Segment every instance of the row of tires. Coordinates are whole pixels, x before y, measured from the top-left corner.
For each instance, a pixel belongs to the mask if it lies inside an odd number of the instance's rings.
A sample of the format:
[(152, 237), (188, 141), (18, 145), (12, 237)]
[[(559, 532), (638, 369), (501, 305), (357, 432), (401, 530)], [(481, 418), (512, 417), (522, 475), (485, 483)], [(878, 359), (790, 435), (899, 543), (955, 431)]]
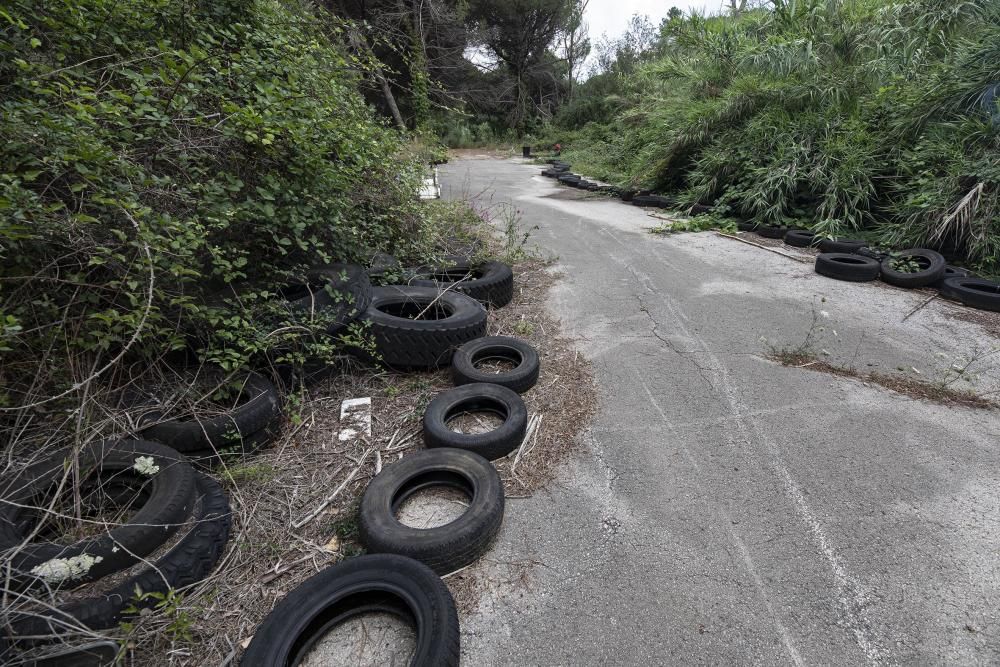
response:
[[(283, 416), (281, 394), (272, 381), (253, 371), (242, 378), (240, 399), (236, 407), (211, 417), (174, 415), (165, 407), (145, 404), (139, 422), (140, 439), (102, 442), (86, 448), (78, 455), (84, 513), (110, 501), (115, 508), (134, 512), (127, 521), (103, 527), (96, 537), (74, 540), (43, 523), (44, 506), (62, 490), (72, 455), (61, 451), (0, 483), (0, 545), (12, 589), (22, 596), (23, 609), (8, 609), (7, 639), (0, 638), (0, 657), (83, 626), (94, 631), (114, 627), (126, 616), (156, 603), (158, 594), (197, 583), (211, 572), (225, 549), (231, 527), (231, 509), (221, 485), (199, 470), (230, 456), (252, 455), (277, 437)], [(504, 427), (464, 446), (491, 456), (506, 445), (526, 419), (526, 409), (516, 391), (526, 390), (538, 379), (538, 354), (527, 344), (513, 339), (485, 338), (487, 307), (503, 307), (513, 298), (513, 274), (508, 266), (493, 262), (478, 264), (454, 259), (447, 266), (407, 269), (409, 284), (373, 289), (368, 271), (349, 265), (329, 265), (310, 273), (312, 283), (287, 290), (283, 295), (293, 308), (334, 314), (328, 333), (335, 334), (353, 321), (369, 321), (378, 355), (388, 365), (403, 368), (433, 368), (453, 363), (453, 379), (465, 398), (452, 402), (459, 407), (485, 402), (505, 415)], [(425, 416), (429, 444), (448, 447), (450, 430), (447, 426), (450, 410), (443, 394)], [(501, 376), (487, 375), (477, 367), (485, 358), (512, 361), (515, 369)], [(74, 595), (72, 601), (62, 603), (61, 591), (94, 583), (97, 596)], [(28, 594), (47, 597), (47, 609), (35, 609)], [(472, 392), (484, 378), (507, 386), (485, 385)], [(128, 402), (148, 402), (149, 397), (129, 396)], [(188, 524), (193, 527), (181, 536), (177, 528)], [(479, 454), (455, 450), (474, 460)], [(112, 578), (114, 585), (99, 583)]]
[(857, 239), (833, 239), (821, 238), (807, 230), (741, 225), (741, 231), (754, 231), (766, 238), (782, 238), (786, 244), (795, 247), (816, 247), (820, 252), (816, 259), (815, 270), (821, 275), (839, 280), (855, 282), (868, 282), (880, 279), (887, 284), (906, 289), (929, 287), (938, 289), (941, 296), (981, 310), (1000, 311), (1000, 284), (979, 278), (966, 269), (949, 265), (943, 255), (933, 250), (914, 247), (889, 254), (872, 250), (865, 241)]
[[(808, 230), (779, 227), (760, 226), (753, 223), (740, 223), (740, 231), (754, 231), (766, 238), (783, 239), (786, 244), (796, 247), (818, 247), (821, 253), (816, 262), (816, 273), (836, 279), (857, 282), (872, 281), (880, 278), (886, 283), (905, 288), (936, 287), (944, 297), (981, 310), (1000, 311), (1000, 284), (979, 278), (964, 269), (948, 265), (942, 255), (932, 250), (916, 248), (904, 250), (889, 256), (869, 250), (865, 241), (821, 239)], [(636, 206), (666, 209), (676, 208), (678, 203), (669, 198), (646, 191), (624, 190), (610, 186), (599, 186), (570, 171), (570, 164), (559, 161), (551, 161), (551, 166), (541, 172), (543, 176), (555, 178), (564, 185), (595, 191), (607, 191)], [(709, 212), (711, 207), (698, 204), (688, 209), (691, 216)], [(909, 270), (899, 270), (903, 265)]]
[[(370, 481), (361, 499), (358, 518), (360, 539), (368, 554), (325, 569), (290, 592), (261, 624), (244, 655), (242, 665), (263, 666), (298, 663), (331, 625), (377, 609), (399, 615), (413, 625), (417, 644), (410, 664), (458, 666), (460, 653), (460, 627), (453, 599), (440, 576), (470, 565), (488, 551), (502, 525), (505, 505), (503, 482), (490, 462), (512, 453), (526, 436), (527, 409), (519, 394), (535, 385), (541, 368), (536, 350), (521, 340), (493, 336), (468, 343), (456, 351), (452, 374), (457, 386), (440, 394), (429, 403), (422, 422), (426, 449), (386, 467)], [(410, 527), (397, 519), (397, 512), (408, 499), (430, 487), (457, 489), (470, 500), (462, 515), (446, 525), (429, 528)], [(452, 418), (467, 412), (493, 412), (503, 420), (498, 428), (479, 434), (460, 434), (447, 427)], [(512, 369), (501, 373), (484, 373), (475, 363), (486, 359), (512, 361)]]

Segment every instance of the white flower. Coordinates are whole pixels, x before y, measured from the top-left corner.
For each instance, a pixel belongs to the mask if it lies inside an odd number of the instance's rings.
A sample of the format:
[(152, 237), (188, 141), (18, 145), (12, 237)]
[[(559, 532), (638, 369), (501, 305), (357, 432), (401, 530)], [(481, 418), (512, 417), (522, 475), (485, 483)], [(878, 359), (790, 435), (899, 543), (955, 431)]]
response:
[(825, 319), (829, 319), (830, 316), (828, 312), (822, 309), (819, 313), (820, 316)]
[(151, 456), (140, 456), (135, 461), (133, 468), (138, 472), (145, 475), (150, 476), (154, 475), (159, 472), (160, 468)]
[(101, 562), (103, 558), (99, 556), (95, 557), (88, 554), (83, 554), (68, 558), (54, 558), (32, 568), (31, 573), (50, 583), (59, 583), (70, 579), (79, 578), (88, 572), (97, 563)]

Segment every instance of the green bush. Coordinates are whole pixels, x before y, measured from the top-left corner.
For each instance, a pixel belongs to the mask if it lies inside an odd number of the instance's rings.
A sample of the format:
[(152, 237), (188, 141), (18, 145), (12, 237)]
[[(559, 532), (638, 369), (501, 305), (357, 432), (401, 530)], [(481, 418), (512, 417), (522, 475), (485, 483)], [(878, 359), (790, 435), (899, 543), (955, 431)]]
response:
[[(831, 236), (864, 230), (894, 246), (931, 245), (979, 266), (981, 270), (997, 271), (1000, 254), (1000, 170), (996, 157), (1000, 143), (1000, 8), (987, 0), (865, 0), (854, 2), (819, 0), (783, 0), (770, 9), (747, 12), (740, 17), (674, 17), (665, 23), (648, 63), (628, 77), (596, 76), (580, 87), (577, 100), (556, 119), (557, 125), (572, 130), (564, 134), (565, 156), (579, 172), (623, 185), (655, 188), (684, 203), (722, 204), (737, 216), (769, 223), (796, 224)], [(966, 215), (951, 215), (964, 197), (982, 185)], [(620, 109), (608, 118), (609, 100)]]
[[(398, 135), (377, 119), (358, 93), (357, 78), (365, 67), (340, 47), (344, 26), (320, 11), (269, 0), (188, 3), (169, 0), (11, 0), (0, 9), (0, 319), (0, 384), (9, 389), (8, 403), (23, 404), (26, 391), (40, 391), (37, 377), (59, 391), (122, 352), (149, 358), (193, 343), (205, 358), (233, 369), (277, 342), (252, 311), (213, 306), (212, 294), (228, 284), (244, 283), (265, 294), (317, 262), (358, 260), (373, 247), (406, 256), (421, 252), (416, 233), (423, 223), (414, 195), (421, 173), (417, 159), (405, 156)], [(87, 355), (86, 370), (71, 360), (77, 353)]]

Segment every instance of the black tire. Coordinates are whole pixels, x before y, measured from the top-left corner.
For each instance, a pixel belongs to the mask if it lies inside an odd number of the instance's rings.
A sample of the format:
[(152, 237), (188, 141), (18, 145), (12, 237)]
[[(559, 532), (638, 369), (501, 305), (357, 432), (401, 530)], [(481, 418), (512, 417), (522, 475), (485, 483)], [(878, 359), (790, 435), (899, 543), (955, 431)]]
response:
[(402, 266), (397, 258), (387, 253), (381, 252), (376, 252), (371, 255), (368, 272), (370, 281), (380, 282), (387, 276), (392, 276), (402, 273)]
[(845, 253), (849, 254), (855, 252), (860, 248), (864, 247), (868, 244), (863, 240), (843, 239), (834, 240), (825, 238), (820, 241), (818, 246), (821, 253)]
[(761, 226), (756, 229), (756, 232), (762, 237), (772, 239), (782, 239), (788, 231), (787, 227), (771, 226)]
[[(540, 370), (540, 362), (538, 354), (534, 347), (524, 341), (514, 338), (502, 336), (493, 336), (478, 339), (465, 344), (456, 351), (452, 359), (452, 377), (456, 386), (474, 383), (488, 383), (505, 387), (520, 394), (526, 392), (536, 384)], [(487, 373), (477, 368), (476, 363), (489, 360), (502, 360), (514, 363), (516, 368), (500, 373)]]
[(714, 208), (712, 206), (700, 204), (695, 204), (689, 208), (689, 215), (693, 217), (705, 214), (711, 212)]
[(348, 264), (329, 264), (312, 268), (307, 273), (305, 283), (286, 286), (279, 293), (288, 300), (290, 309), (299, 315), (306, 314), (319, 316), (328, 322), (326, 333), (330, 335), (336, 335), (348, 325), (358, 319), (367, 308), (371, 299), (371, 284), (368, 271), (361, 266)]
[[(895, 286), (905, 288), (919, 288), (936, 283), (942, 279), (945, 271), (946, 261), (942, 255), (932, 250), (916, 248), (904, 250), (882, 260), (881, 265), (881, 277), (882, 281)], [(893, 268), (893, 261), (898, 258), (913, 258), (922, 269), (912, 273), (901, 272)]]
[(269, 428), (273, 429), (282, 416), (282, 407), (277, 389), (271, 381), (258, 373), (249, 373), (243, 385), (243, 394), (247, 399), (228, 413), (204, 419), (169, 419), (164, 421), (164, 414), (158, 410), (150, 410), (143, 415), (143, 422), (151, 425), (142, 427), (141, 433), (144, 437), (167, 445), (183, 453), (192, 452), (220, 451), (230, 447), (241, 447), (246, 439)]
[(509, 304), (513, 298), (514, 290), (514, 277), (511, 267), (498, 261), (490, 261), (479, 264), (473, 263), (469, 258), (455, 257), (446, 265), (439, 267), (421, 267), (415, 271), (417, 277), (409, 282), (413, 286), (448, 288), (470, 296), (489, 308), (501, 308)]
[(358, 615), (376, 612), (391, 613), (411, 622), (415, 629), (416, 647), (410, 663), (411, 667), (435, 666), (458, 667), (460, 658), (460, 628), (454, 601), (446, 585), (429, 568), (411, 559), (391, 554), (358, 556), (324, 569), (287, 594), (257, 629), (240, 663), (243, 667), (274, 667), (299, 664), (316, 643), (334, 626)]
[(741, 221), (737, 223), (737, 229), (742, 232), (752, 232), (756, 231), (759, 227), (759, 223), (746, 221)]
[(880, 265), (876, 260), (848, 253), (824, 253), (817, 256), (815, 267), (816, 272), (822, 275), (839, 280), (855, 282), (866, 282), (875, 280), (879, 277)]
[(853, 254), (871, 258), (881, 263), (885, 258), (889, 256), (889, 253), (873, 249), (867, 246), (863, 246), (853, 251)]
[(150, 567), (127, 579), (106, 593), (94, 597), (80, 599), (59, 608), (58, 613), (50, 612), (48, 617), (28, 616), (13, 619), (12, 625), (15, 637), (58, 635), (72, 630), (71, 626), (78, 624), (94, 630), (117, 627), (126, 615), (123, 610), (133, 605), (140, 610), (154, 605), (158, 601), (152, 597), (136, 601), (136, 588), (145, 593), (165, 593), (196, 584), (209, 575), (222, 556), (229, 538), (232, 520), (230, 507), (222, 487), (212, 479), (198, 474), (196, 482), (196, 500), (200, 500), (200, 509), (195, 513), (192, 529)]
[(784, 241), (787, 245), (795, 247), (809, 247), (815, 242), (815, 234), (809, 230), (793, 229), (787, 232), (784, 237)]
[[(464, 294), (453, 291), (443, 292), (434, 287), (396, 286), (374, 289), (372, 303), (362, 320), (369, 322), (377, 351), (386, 365), (396, 368), (433, 368), (450, 364), (453, 351), (464, 343), (486, 335), (487, 311), (479, 302)], [(437, 315), (438, 319), (411, 320), (407, 315), (418, 313), (427, 309), (429, 314)]]
[[(513, 390), (495, 384), (476, 383), (464, 385), (444, 391), (432, 400), (426, 408), (423, 420), (423, 433), (425, 445), (429, 448), (456, 448), (473, 452), (489, 460), (499, 459), (513, 451), (520, 445), (525, 435), (527, 424), (527, 409), (522, 398)], [(447, 425), (450, 420), (462, 413), (475, 411), (492, 413), (504, 420), (498, 428), (485, 433), (465, 434), (451, 430)]]
[[(84, 539), (69, 546), (45, 541), (29, 543), (13, 554), (9, 561), (17, 587), (44, 585), (44, 580), (32, 574), (30, 570), (53, 559), (89, 555), (100, 559), (85, 574), (66, 580), (74, 585), (92, 581), (129, 567), (164, 544), (190, 514), (193, 505), (196, 480), (195, 472), (185, 458), (175, 450), (160, 444), (138, 440), (102, 441), (83, 449), (80, 454), (81, 477), (98, 482), (97, 491), (118, 500), (139, 497), (143, 504), (127, 521), (97, 536)], [(31, 531), (38, 519), (37, 514), (22, 506), (42, 507), (62, 478), (70, 452), (61, 452), (40, 463), (29, 467), (23, 473), (8, 481), (0, 503), (0, 552), (17, 547)], [(138, 457), (150, 457), (159, 470), (149, 475), (134, 470)]]
[(256, 433), (244, 436), (237, 442), (218, 450), (212, 449), (205, 449), (186, 452), (184, 454), (195, 467), (201, 469), (210, 469), (222, 464), (231, 465), (236, 465), (245, 459), (255, 455), (275, 441), (280, 434), (280, 426), (276, 423)]
[[(369, 484), (363, 495), (359, 510), (359, 539), (370, 553), (391, 553), (415, 559), (423, 563), (439, 574), (447, 574), (472, 563), (488, 550), (501, 527), (505, 502), (503, 485), (496, 470), (484, 458), (469, 452), (449, 448), (417, 452), (385, 467)], [(457, 488), (469, 497), (469, 506), (462, 515), (446, 525), (424, 529), (405, 526), (396, 519), (396, 513), (407, 499), (422, 490), (436, 486)]]
[(959, 301), (965, 305), (976, 309), (1000, 312), (1000, 285), (991, 281), (977, 278), (970, 278), (957, 277), (946, 279), (941, 288), (941, 296)]
[(930, 286), (941, 289), (945, 280), (951, 278), (977, 278), (970, 270), (950, 265), (947, 265), (941, 279)]
[(558, 181), (564, 184), (569, 185), (576, 182), (580, 180), (580, 176), (573, 174), (568, 173), (559, 176)]
[(636, 190), (622, 190), (619, 195), (621, 200), (625, 202), (631, 203), (636, 195)]
[(659, 202), (653, 195), (637, 195), (632, 198), (631, 202), (633, 206), (650, 208), (659, 207)]

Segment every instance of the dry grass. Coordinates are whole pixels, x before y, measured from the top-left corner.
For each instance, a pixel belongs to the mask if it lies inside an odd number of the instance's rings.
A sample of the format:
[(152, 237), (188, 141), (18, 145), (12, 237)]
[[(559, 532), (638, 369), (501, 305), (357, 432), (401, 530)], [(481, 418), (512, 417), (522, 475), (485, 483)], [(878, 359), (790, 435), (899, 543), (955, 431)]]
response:
[[(351, 365), (342, 368), (292, 401), (292, 421), (277, 444), (237, 467), (221, 471), (235, 515), (232, 536), (222, 562), (210, 578), (185, 593), (181, 602), (171, 611), (142, 618), (130, 636), (130, 658), (143, 665), (197, 665), (234, 663), (258, 624), (287, 592), (326, 566), (359, 553), (355, 515), (359, 497), (379, 468), (423, 447), (420, 428), (423, 409), (435, 394), (452, 386), (448, 371), (403, 374)], [(542, 261), (528, 260), (515, 266), (516, 291), (513, 303), (490, 314), (489, 334), (525, 338), (537, 348), (543, 365), (538, 385), (524, 395), (533, 427), (519, 451), (495, 463), (509, 496), (526, 497), (539, 488), (574, 445), (575, 437), (596, 406), (589, 365), (560, 334), (559, 325), (544, 310), (544, 298), (553, 278)], [(338, 441), (340, 402), (346, 398), (371, 396), (373, 405), (373, 437), (344, 443)], [(483, 582), (462, 572), (447, 579), (461, 607), (470, 606)], [(185, 625), (187, 637), (177, 631)]]
[(960, 406), (977, 409), (996, 409), (1000, 406), (997, 402), (973, 392), (951, 388), (943, 383), (933, 383), (919, 380), (903, 375), (874, 372), (861, 372), (855, 369), (831, 364), (807, 353), (779, 351), (768, 356), (774, 361), (786, 366), (805, 369), (858, 380), (864, 383), (876, 385), (913, 398), (951, 406)]

